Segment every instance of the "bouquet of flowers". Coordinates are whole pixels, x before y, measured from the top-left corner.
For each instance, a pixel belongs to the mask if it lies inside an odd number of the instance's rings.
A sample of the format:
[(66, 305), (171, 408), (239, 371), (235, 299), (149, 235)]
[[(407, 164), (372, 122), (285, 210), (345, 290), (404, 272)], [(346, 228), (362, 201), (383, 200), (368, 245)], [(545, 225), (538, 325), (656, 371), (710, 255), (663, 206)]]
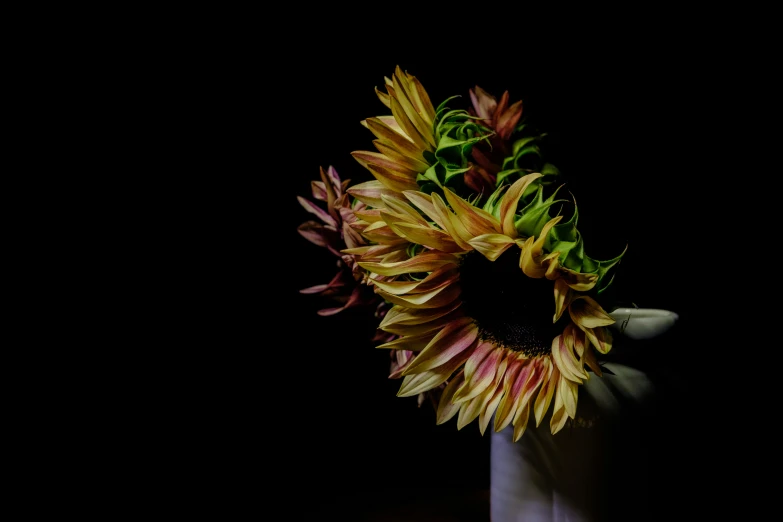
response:
[(508, 90), (498, 99), (477, 86), (469, 91), (470, 107), (451, 108), (458, 95), (434, 105), (419, 80), (398, 67), (377, 94), (387, 113), (361, 122), (374, 136), (375, 151), (356, 151), (351, 154), (375, 179), (357, 184), (342, 180), (333, 167), (320, 168), (320, 181), (312, 181), (312, 199), (298, 198), (303, 207), (319, 219), (305, 222), (297, 230), (306, 239), (338, 256), (339, 271), (330, 282), (301, 291), (333, 297), (337, 305), (317, 312), (330, 316), (352, 307), (373, 307), (378, 321), (376, 345), (391, 352), (390, 378), (401, 379), (398, 396), (431, 397), (436, 407), (436, 423), (444, 423), (456, 416), (459, 429), (477, 419), (482, 435), (493, 418), (496, 432), (513, 424), (514, 440), (519, 440), (533, 418), (537, 427), (547, 417), (553, 435), (576, 417), (580, 385), (593, 376), (601, 377), (600, 357), (612, 349), (611, 317), (599, 303), (601, 294), (613, 280), (612, 271), (626, 251), (609, 260), (597, 260), (587, 255), (577, 225), (578, 214), (575, 199), (562, 197), (558, 169), (542, 160), (539, 135), (522, 119), (522, 101), (510, 103)]

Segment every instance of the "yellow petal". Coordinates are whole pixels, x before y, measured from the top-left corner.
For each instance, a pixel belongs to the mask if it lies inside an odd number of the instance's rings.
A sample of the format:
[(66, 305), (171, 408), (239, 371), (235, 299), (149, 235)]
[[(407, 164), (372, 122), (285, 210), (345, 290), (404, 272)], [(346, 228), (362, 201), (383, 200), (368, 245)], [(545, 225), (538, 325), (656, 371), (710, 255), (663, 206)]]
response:
[(467, 230), (460, 220), (450, 211), (443, 200), (437, 193), (433, 193), (431, 197), (433, 204), (434, 212), (438, 214), (440, 221), (438, 222), (443, 224), (444, 228), (460, 247), (466, 250), (472, 249), (468, 242), (473, 236)]
[(419, 373), (430, 370), (444, 364), (450, 360), (467, 352), (466, 360), (472, 352), (478, 335), (478, 329), (471, 318), (466, 317), (454, 321), (443, 328), (419, 354), (407, 370), (405, 374)]
[(528, 424), (530, 407), (530, 403), (528, 401), (520, 408), (518, 413), (515, 417), (514, 426), (513, 437), (513, 441), (516, 442), (520, 439), (526, 430)]
[[(559, 377), (559, 372), (553, 364), (550, 363), (543, 366), (544, 370), (544, 375), (541, 388), (534, 404), (534, 411), (537, 427), (539, 426), (549, 408)], [(548, 362), (548, 358), (542, 360)]]
[(419, 173), (425, 173), (431, 165), (414, 157), (409, 156), (401, 152), (395, 144), (389, 140), (385, 139), (377, 139), (372, 141), (379, 152), (393, 161), (408, 169), (412, 170)]
[(423, 226), (428, 226), (427, 221), (422, 217), (420, 213), (405, 200), (396, 195), (382, 195), (382, 199), (384, 202), (387, 209), (397, 215), (399, 215), (398, 220), (401, 219), (406, 222), (416, 224)]
[(470, 358), (466, 362), (464, 370), (464, 377), (465, 381), (470, 381), (473, 375), (482, 361), (496, 348), (492, 343), (484, 342), (479, 342), (476, 348)]
[[(395, 73), (392, 78), (396, 101), (398, 101), (402, 110), (407, 118), (433, 151), (436, 144), (432, 125), (432, 121), (427, 121), (418, 111), (411, 99), (410, 84), (403, 75), (402, 77)], [(392, 111), (395, 107), (392, 103)]]
[(375, 290), (377, 294), (386, 300), (396, 305), (404, 306), (410, 308), (425, 308), (429, 309), (436, 308), (440, 308), (454, 302), (459, 296), (462, 290), (456, 285), (448, 285), (428, 292), (411, 294), (397, 295), (389, 294), (379, 289)]
[(435, 332), (428, 332), (422, 334), (400, 337), (391, 341), (379, 345), (375, 348), (382, 349), (407, 350), (409, 351), (417, 352), (423, 349), (432, 339), (435, 335)]
[(569, 294), (569, 286), (561, 279), (557, 279), (554, 284), (555, 312), (553, 319), (553, 323), (558, 321), (560, 318), (567, 305)]
[(401, 154), (409, 157), (423, 163), (427, 163), (423, 155), (423, 151), (418, 148), (404, 133), (392, 116), (388, 118), (381, 117), (365, 119), (362, 124), (372, 131), (376, 137), (383, 140), (386, 145), (393, 147)]
[(568, 307), (571, 318), (574, 323), (584, 330), (614, 324), (615, 320), (603, 310), (601, 306), (590, 296), (583, 295), (577, 297), (572, 300)]
[(565, 378), (561, 372), (561, 376), (558, 385), (557, 393), (562, 395), (562, 399), (567, 413), (570, 418), (575, 418), (577, 406), (577, 394), (579, 385)]
[(375, 281), (374, 285), (391, 294), (396, 295), (428, 292), (454, 283), (459, 280), (459, 272), (457, 268), (451, 265), (445, 265), (430, 273), (425, 279), (410, 281)]
[(505, 350), (498, 348), (490, 352), (481, 362), (471, 376), (455, 394), (453, 401), (456, 403), (463, 402), (474, 398), (486, 390), (495, 379), (500, 362), (504, 360)]
[(588, 377), (586, 373), (580, 366), (579, 361), (574, 354), (573, 349), (574, 335), (570, 324), (564, 332), (553, 340), (551, 350), (553, 361), (564, 378), (580, 384)]
[(414, 396), (418, 394), (434, 388), (446, 381), (452, 374), (470, 355), (470, 351), (466, 350), (442, 365), (431, 370), (413, 375), (408, 375), (404, 378), (397, 396), (403, 397)]
[(472, 205), (455, 194), (448, 188), (444, 186), (444, 193), (455, 214), (472, 238), (484, 234), (498, 233), (501, 231), (498, 221), (489, 213), (479, 208)]
[(463, 252), (466, 250), (457, 245), (456, 243), (448, 233), (426, 226), (420, 226), (407, 223), (397, 223), (390, 226), (395, 233), (411, 242), (432, 249), (452, 253)]
[(543, 175), (539, 173), (533, 173), (522, 177), (511, 185), (502, 198), (500, 204), (500, 214), (501, 232), (513, 238), (519, 237), (514, 223), (518, 202), (527, 187), (536, 179)]
[(444, 231), (449, 231), (441, 217), (441, 213), (436, 211), (431, 197), (421, 192), (415, 191), (404, 191), (403, 194), (409, 201), (423, 212)]
[[(458, 308), (440, 317), (423, 319), (419, 319), (420, 323), (416, 324), (388, 324), (380, 328), (385, 332), (402, 336), (417, 335), (430, 332), (435, 332), (440, 330), (447, 324), (463, 316), (462, 310)], [(417, 312), (429, 312), (434, 311), (431, 309), (418, 309)], [(455, 306), (453, 304), (448, 306)]]
[(514, 243), (514, 240), (502, 234), (496, 234), (482, 234), (468, 241), (471, 246), (491, 261), (494, 261)]
[(558, 223), (562, 218), (562, 216), (557, 216), (548, 222), (543, 228), (538, 238), (534, 241), (529, 241), (533, 238), (528, 238), (523, 247), (520, 262), (520, 266), (525, 274), (532, 278), (540, 278), (545, 276), (547, 272), (547, 267), (543, 266), (541, 257), (543, 252), (543, 246), (547, 236), (552, 227)]
[(408, 273), (425, 272), (430, 272), (442, 266), (449, 264), (458, 265), (459, 258), (450, 254), (440, 253), (423, 253), (405, 261), (394, 263), (386, 263), (358, 262), (359, 265), (369, 271), (380, 274), (390, 276)]
[(597, 328), (587, 328), (583, 329), (586, 336), (598, 352), (604, 354), (608, 353), (612, 349), (613, 337), (611, 332), (608, 328), (599, 327)]
[(450, 379), (447, 385), (443, 391), (438, 406), (436, 416), (436, 424), (439, 425), (444, 423), (451, 419), (460, 410), (460, 405), (456, 405), (452, 403), (452, 398), (454, 393), (464, 380), (464, 375), (462, 371), (459, 371), (454, 377)]
[(502, 386), (498, 386), (494, 394), (488, 403), (485, 409), (480, 413), (479, 420), (479, 428), (482, 435), (485, 433), (486, 429), (502, 398), (504, 393), (504, 390)]
[(378, 328), (391, 333), (397, 333), (387, 329), (394, 326), (409, 326), (420, 325), (431, 322), (450, 314), (458, 308), (461, 303), (453, 303), (439, 310), (423, 309), (425, 310), (407, 308), (402, 306), (394, 306), (385, 314)]

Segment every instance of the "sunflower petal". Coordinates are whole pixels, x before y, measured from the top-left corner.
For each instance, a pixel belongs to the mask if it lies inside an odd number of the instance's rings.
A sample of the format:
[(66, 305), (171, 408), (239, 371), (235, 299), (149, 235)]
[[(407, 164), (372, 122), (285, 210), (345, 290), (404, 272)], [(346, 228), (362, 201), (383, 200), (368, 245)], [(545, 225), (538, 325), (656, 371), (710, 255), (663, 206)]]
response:
[(445, 186), (444, 193), (455, 214), (462, 224), (472, 237), (500, 232), (500, 226), (496, 219), (489, 213), (479, 208), (472, 205), (455, 194)]
[(571, 325), (569, 325), (562, 334), (557, 336), (552, 342), (551, 352), (553, 360), (560, 372), (561, 376), (571, 381), (581, 384), (588, 376), (580, 366), (579, 361), (574, 354), (573, 349), (574, 337)]
[(456, 285), (447, 285), (428, 292), (412, 294), (398, 295), (390, 294), (379, 289), (375, 290), (377, 294), (386, 300), (396, 305), (404, 306), (410, 308), (440, 308), (455, 301), (459, 296), (462, 290)]
[(472, 248), (467, 241), (473, 238), (462, 223), (448, 208), (443, 200), (436, 192), (431, 195), (434, 210), (438, 215), (440, 219), (439, 223), (443, 225), (447, 231), (459, 246), (466, 250), (471, 250)]
[(423, 310), (407, 308), (402, 306), (394, 306), (385, 314), (378, 328), (391, 333), (397, 333), (387, 329), (394, 326), (412, 326), (426, 324), (448, 315), (457, 309), (460, 303), (454, 303), (438, 310)]
[(519, 199), (520, 199), (529, 185), (538, 178), (543, 176), (539, 173), (533, 173), (522, 177), (512, 184), (503, 196), (500, 203), (500, 214), (501, 232), (515, 239), (518, 235), (515, 225), (515, 216)]
[(536, 427), (539, 426), (549, 408), (559, 377), (559, 372), (554, 364), (549, 364), (548, 360), (544, 359), (548, 364), (544, 364), (544, 377), (542, 381), (542, 385), (534, 404), (534, 413), (536, 421)]
[(602, 327), (587, 329), (583, 329), (586, 336), (598, 352), (605, 354), (609, 352), (612, 347), (613, 337), (610, 330)]
[(445, 423), (456, 415), (460, 408), (460, 405), (454, 404), (452, 402), (453, 394), (464, 381), (464, 373), (461, 371), (451, 378), (443, 391), (437, 408), (436, 419), (436, 424), (439, 425)]
[(583, 295), (574, 298), (568, 307), (570, 315), (574, 323), (584, 330), (614, 324), (615, 320), (590, 296)]
[(413, 396), (436, 387), (445, 382), (460, 365), (462, 365), (470, 354), (469, 350), (466, 350), (451, 359), (444, 364), (431, 370), (413, 375), (408, 375), (403, 378), (403, 382), (396, 396), (404, 397)]
[(499, 256), (515, 243), (514, 240), (502, 234), (496, 234), (482, 234), (468, 241), (471, 246), (491, 261), (495, 261)]
[(470, 380), (464, 383), (462, 387), (455, 393), (454, 400), (455, 403), (463, 402), (472, 399), (485, 391), (495, 378), (500, 363), (504, 358), (505, 350), (501, 348), (497, 348), (488, 354), (478, 366), (476, 370), (471, 376)]
[(417, 352), (421, 351), (432, 339), (435, 335), (435, 332), (422, 333), (422, 334), (399, 337), (391, 341), (376, 346), (376, 348), (381, 349), (408, 350), (408, 351)]
[(489, 402), (479, 416), (479, 428), (482, 435), (484, 435), (489, 423), (499, 404), (504, 394), (504, 390), (502, 386), (498, 386)]
[(553, 323), (558, 321), (560, 318), (567, 305), (569, 294), (569, 286), (561, 279), (557, 279), (554, 284), (555, 312), (553, 319)]
[(520, 408), (515, 416), (514, 424), (513, 437), (513, 441), (516, 442), (520, 439), (526, 430), (528, 424), (530, 408), (530, 402), (528, 401)]
[(407, 223), (395, 223), (389, 225), (395, 233), (413, 243), (444, 252), (455, 253), (464, 251), (466, 249), (459, 247), (449, 234), (440, 230), (432, 228), (428, 226), (419, 226)]
[(406, 374), (419, 373), (433, 369), (464, 353), (469, 352), (465, 359), (472, 353), (478, 334), (478, 329), (475, 325), (472, 318), (466, 317), (454, 321), (443, 328), (419, 354), (406, 371)]
[(347, 190), (347, 193), (369, 206), (379, 208), (384, 208), (384, 204), (382, 200), (382, 195), (392, 195), (397, 193), (383, 185), (380, 181), (372, 180), (355, 185)]
[(431, 197), (421, 192), (415, 191), (403, 191), (403, 195), (414, 205), (437, 224), (442, 230), (447, 231), (446, 224), (442, 221), (440, 213), (436, 211)]
[(430, 272), (442, 266), (449, 264), (457, 264), (459, 259), (451, 254), (441, 253), (423, 253), (405, 261), (394, 263), (358, 262), (359, 265), (369, 271), (382, 275), (391, 276), (409, 273), (424, 272)]
[(510, 361), (504, 381), (504, 395), (499, 405), (495, 418), (495, 431), (498, 432), (507, 426), (512, 420), (519, 402), (524, 385), (533, 369), (532, 360), (518, 357), (516, 360)]
[(496, 348), (492, 343), (484, 342), (480, 342), (477, 346), (470, 358), (466, 362), (464, 372), (464, 378), (467, 382), (471, 380), (480, 363)]

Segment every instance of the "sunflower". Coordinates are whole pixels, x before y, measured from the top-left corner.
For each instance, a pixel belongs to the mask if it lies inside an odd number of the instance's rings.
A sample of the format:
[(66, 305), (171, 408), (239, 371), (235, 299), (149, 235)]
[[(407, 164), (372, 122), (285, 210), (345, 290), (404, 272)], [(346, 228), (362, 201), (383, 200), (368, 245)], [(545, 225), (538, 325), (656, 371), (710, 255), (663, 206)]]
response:
[(577, 415), (578, 387), (590, 378), (587, 368), (600, 377), (601, 370), (595, 353), (606, 354), (613, 346), (608, 326), (615, 322), (596, 301), (598, 284), (623, 254), (609, 261), (597, 261), (584, 255), (582, 241), (575, 229), (576, 213), (562, 224), (563, 215), (549, 216), (556, 195), (543, 199), (540, 173), (532, 173), (497, 189), (481, 209), (446, 187), (430, 193), (414, 190), (382, 195), (374, 201), (373, 217), (393, 234), (384, 235), (385, 246), (405, 244), (407, 254), (369, 260), (358, 253), (357, 264), (369, 273), (368, 280), (379, 296), (393, 305), (383, 318), (378, 328), (398, 337), (378, 347), (415, 354), (399, 373), (403, 378), (398, 396), (413, 396), (445, 385), (437, 410), (438, 425), (458, 415), (458, 429), (478, 418), (480, 431), (484, 433), (493, 415), (496, 432), (513, 424), (515, 441), (523, 435), (532, 413), (537, 427), (551, 408), (550, 429), (555, 434)]

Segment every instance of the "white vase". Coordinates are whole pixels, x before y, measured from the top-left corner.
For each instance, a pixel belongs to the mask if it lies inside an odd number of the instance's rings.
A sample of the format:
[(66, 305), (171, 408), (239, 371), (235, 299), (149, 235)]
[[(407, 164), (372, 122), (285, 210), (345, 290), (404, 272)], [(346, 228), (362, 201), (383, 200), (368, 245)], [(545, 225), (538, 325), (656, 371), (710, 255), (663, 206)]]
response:
[[(580, 391), (578, 417), (554, 436), (550, 433), (550, 412), (536, 429), (533, 419), (519, 441), (513, 443), (513, 426), (491, 434), (490, 479), (490, 510), (492, 522), (596, 522), (606, 520), (605, 490), (608, 456), (607, 435), (630, 406), (645, 404), (652, 396), (654, 390), (647, 375), (637, 369), (615, 363), (604, 363), (608, 371), (601, 378), (592, 374)], [(647, 339), (660, 335), (670, 328), (677, 319), (677, 315), (667, 310), (634, 309), (619, 309), (611, 314), (618, 322), (617, 330), (634, 339)], [(612, 520), (640, 521), (649, 519), (644, 506), (635, 507), (630, 503), (623, 503), (623, 514), (613, 513)], [(622, 474), (624, 480), (645, 480), (639, 475), (646, 472), (630, 459), (612, 470)]]

